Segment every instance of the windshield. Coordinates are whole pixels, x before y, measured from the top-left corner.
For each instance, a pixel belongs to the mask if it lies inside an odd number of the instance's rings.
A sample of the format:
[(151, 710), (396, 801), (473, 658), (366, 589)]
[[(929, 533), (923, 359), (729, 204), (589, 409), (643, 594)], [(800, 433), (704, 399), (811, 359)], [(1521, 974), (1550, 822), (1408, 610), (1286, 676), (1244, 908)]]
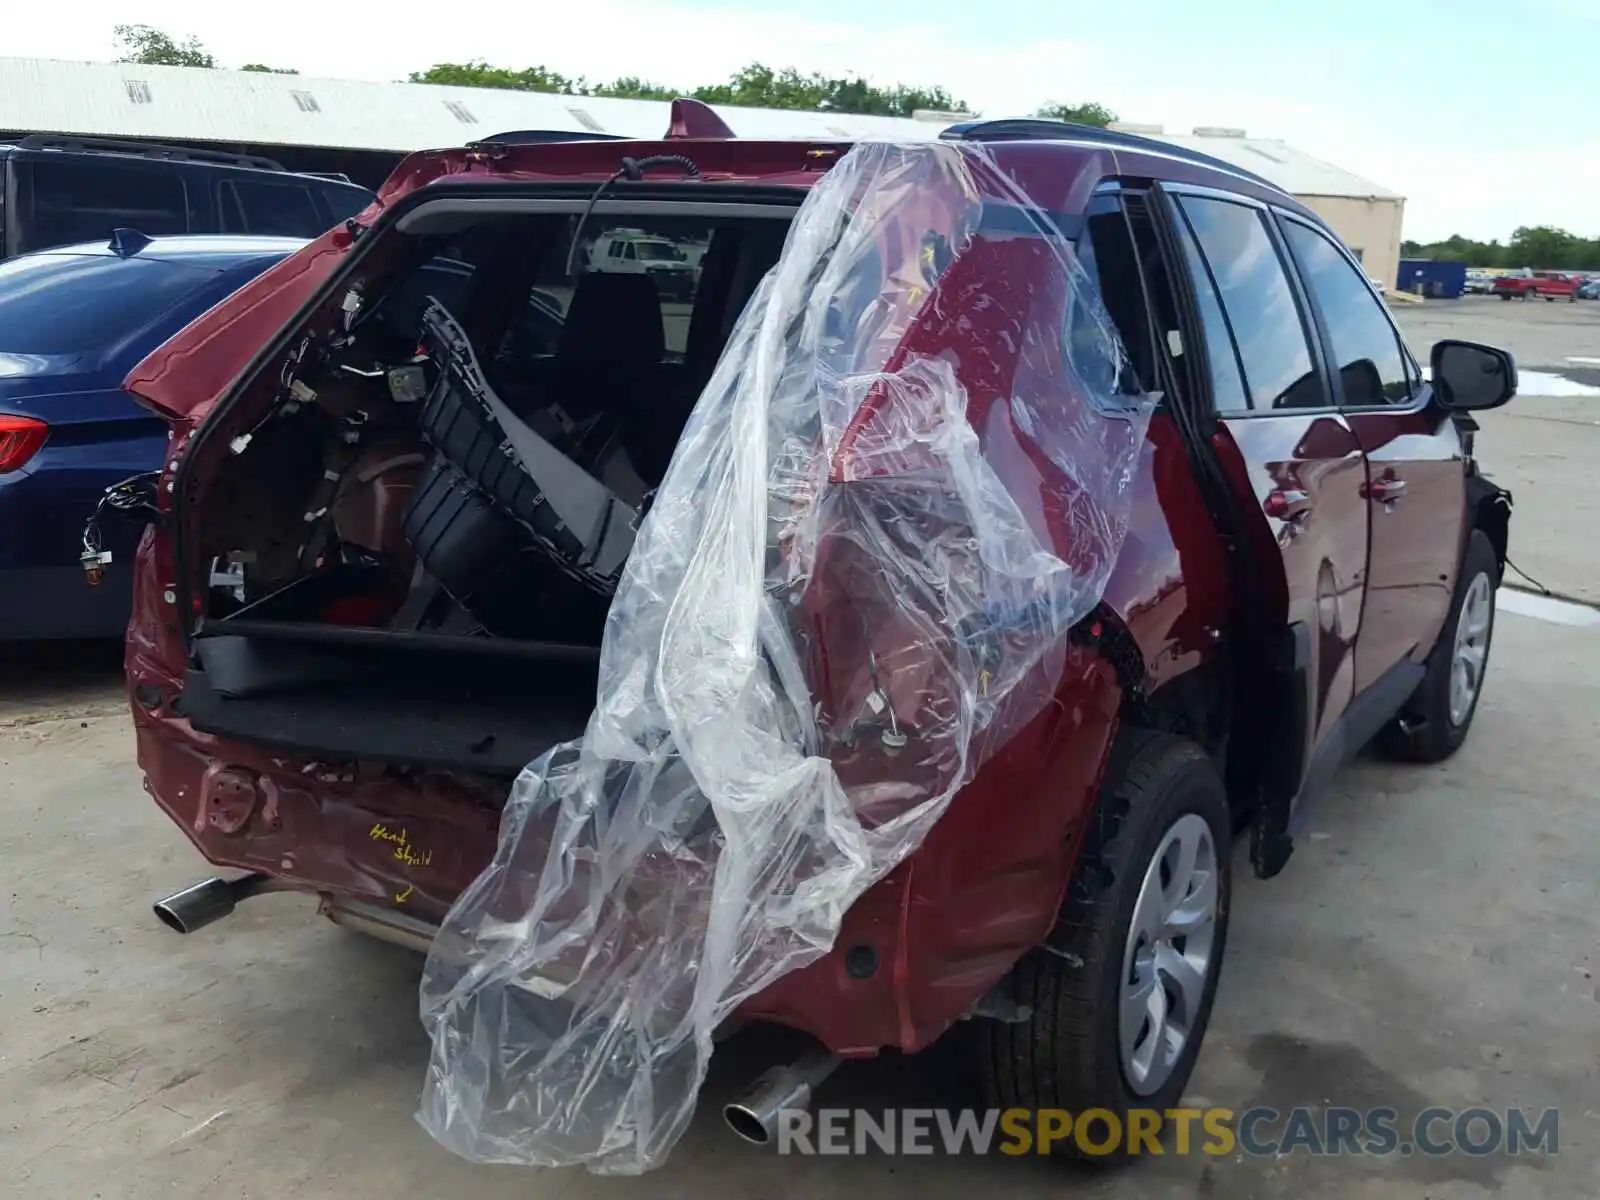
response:
[(99, 255), (40, 254), (0, 263), (0, 354), (63, 355), (96, 351), (148, 326), (217, 278), (217, 271), (173, 263)]
[(637, 257), (644, 260), (659, 261), (682, 261), (683, 256), (675, 246), (666, 242), (649, 242), (641, 241), (635, 243)]

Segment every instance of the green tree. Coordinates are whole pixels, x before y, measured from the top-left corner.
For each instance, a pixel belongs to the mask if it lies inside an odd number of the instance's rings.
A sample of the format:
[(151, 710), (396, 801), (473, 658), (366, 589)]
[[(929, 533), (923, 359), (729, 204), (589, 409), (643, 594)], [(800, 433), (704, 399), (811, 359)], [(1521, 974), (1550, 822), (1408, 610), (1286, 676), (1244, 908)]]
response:
[(670, 101), (682, 94), (674, 88), (630, 76), (620, 78), (607, 84), (585, 85), (578, 81), (583, 90), (581, 94), (629, 99), (660, 100)]
[(119, 50), (118, 61), (145, 64), (212, 68), (216, 68), (216, 60), (193, 35), (180, 41), (162, 31), (144, 24), (119, 24), (114, 27), (114, 38)]
[(1543, 269), (1556, 269), (1576, 264), (1581, 254), (1581, 239), (1564, 230), (1549, 226), (1520, 227), (1514, 231), (1509, 247), (1511, 257), (1521, 260), (1516, 264)]
[(298, 70), (290, 68), (277, 68), (257, 63), (250, 63), (242, 66), (238, 69), (245, 72), (272, 73), (288, 75), (299, 75)]
[(1105, 106), (1096, 102), (1090, 101), (1076, 104), (1051, 102), (1037, 110), (1036, 115), (1041, 118), (1097, 127), (1107, 127), (1118, 120), (1117, 114)]
[(1407, 239), (1401, 246), (1402, 257), (1465, 263), (1471, 267), (1570, 270), (1600, 270), (1600, 238), (1586, 238), (1552, 226), (1518, 227), (1508, 244), (1493, 240), (1487, 242), (1456, 235), (1429, 244)]
[(819, 73), (803, 73), (792, 67), (777, 70), (756, 62), (735, 73), (727, 83), (698, 87), (690, 94), (707, 103), (754, 107), (908, 117), (920, 109), (948, 111), (966, 109), (966, 105), (942, 87), (877, 86), (861, 77), (829, 77)]
[(582, 79), (572, 79), (539, 65), (518, 70), (493, 66), (481, 60), (464, 63), (442, 63), (409, 75), (409, 82), (553, 93), (576, 94)]
[(877, 86), (860, 77), (831, 77), (818, 73), (805, 74), (791, 67), (778, 70), (756, 63), (742, 69), (724, 83), (685, 89), (630, 76), (610, 81), (593, 81), (580, 77), (570, 77), (540, 65), (517, 70), (479, 62), (443, 63), (409, 75), (412, 82), (637, 99), (669, 100), (683, 94), (716, 104), (910, 117), (918, 109), (952, 110), (966, 107), (942, 87)]

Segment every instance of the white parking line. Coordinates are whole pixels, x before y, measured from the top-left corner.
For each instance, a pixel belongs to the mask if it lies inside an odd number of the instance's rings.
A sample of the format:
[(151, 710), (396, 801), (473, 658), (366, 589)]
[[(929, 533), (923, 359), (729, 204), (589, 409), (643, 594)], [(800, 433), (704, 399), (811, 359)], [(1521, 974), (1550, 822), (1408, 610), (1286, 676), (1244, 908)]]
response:
[(1498, 591), (1497, 602), (1499, 610), (1567, 626), (1600, 628), (1600, 610), (1586, 605), (1503, 586)]
[(1600, 357), (1568, 356), (1565, 361), (1574, 364), (1600, 366)]
[(1600, 388), (1575, 382), (1554, 373), (1530, 370), (1518, 370), (1518, 395), (1526, 397), (1600, 397)]

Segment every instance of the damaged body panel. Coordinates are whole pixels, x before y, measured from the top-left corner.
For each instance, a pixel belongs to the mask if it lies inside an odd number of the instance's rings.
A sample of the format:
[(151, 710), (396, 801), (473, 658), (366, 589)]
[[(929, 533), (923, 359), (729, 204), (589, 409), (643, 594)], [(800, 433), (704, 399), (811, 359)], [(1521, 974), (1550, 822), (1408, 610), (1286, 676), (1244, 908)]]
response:
[[(631, 1173), (658, 1165), (688, 1123), (718, 1030), (750, 1018), (806, 1030), (836, 1057), (922, 1049), (1036, 962), (1077, 903), (1124, 906), (1100, 922), (1127, 946), (1085, 953), (1168, 997), (1132, 1027), (1073, 1032), (1094, 1053), (1126, 1053), (1120, 1093), (1054, 1096), (1066, 1108), (1176, 1100), (1199, 1048), (1226, 926), (1229, 836), (1250, 826), (1258, 873), (1281, 868), (1296, 800), (1406, 702), (1408, 737), (1424, 727), (1419, 675), (1456, 631), (1450, 594), (1473, 579), (1474, 513), (1489, 513), (1503, 561), (1506, 505), (1451, 449), (1456, 426), (1444, 399), (1408, 391), (1403, 438), (1377, 414), (1226, 412), (1228, 369), (1249, 378), (1248, 344), (1217, 339), (1207, 288), (1232, 304), (1223, 267), (1195, 266), (1182, 188), (1224, 186), (1269, 228), (1314, 217), (1261, 180), (1135, 139), (1024, 122), (921, 146), (834, 147), (715, 141), (479, 147), (408, 158), (368, 211), (237, 294), (141, 365), (127, 386), (174, 423), (173, 450), (142, 545), (126, 660), (141, 763), (151, 793), (208, 860), (323, 895), (329, 916), (409, 945), (434, 932), (421, 998), (433, 1048), (420, 1119), (440, 1142), (469, 1158)], [(1442, 588), (1405, 578), (1369, 655), (1368, 521), (1425, 470), (1463, 564)], [(1180, 889), (1167, 905), (1191, 926), (1199, 991), (1186, 992), (1126, 929), (1145, 869)], [(1338, 369), (1320, 298), (1296, 290), (1308, 394), (1337, 411), (1363, 376)], [(641, 248), (682, 258), (657, 272), (607, 260)], [(1174, 862), (1123, 861), (1117, 836), (1152, 822), (1138, 852)], [(1130, 797), (1131, 778), (1168, 783), (1184, 801)], [(1352, 437), (1335, 454), (1314, 436), (1332, 422)], [(1188, 1031), (1164, 1064), (1170, 1017)], [(1299, 496), (1338, 495), (1308, 518)], [(1396, 529), (1440, 528), (1423, 513)]]

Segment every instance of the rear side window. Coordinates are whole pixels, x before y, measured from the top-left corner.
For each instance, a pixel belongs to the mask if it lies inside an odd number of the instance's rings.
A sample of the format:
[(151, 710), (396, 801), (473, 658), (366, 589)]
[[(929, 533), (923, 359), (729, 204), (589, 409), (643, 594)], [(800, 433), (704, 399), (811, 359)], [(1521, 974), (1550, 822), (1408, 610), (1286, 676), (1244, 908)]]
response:
[(218, 277), (215, 271), (172, 263), (120, 258), (110, 255), (42, 254), (0, 262), (0, 353), (42, 355), (93, 353), (150, 327), (180, 304), (197, 302), (198, 295)]
[(325, 228), (329, 228), (358, 214), (370, 205), (373, 199), (372, 194), (357, 187), (332, 184), (312, 185), (320, 199), (325, 219)]
[(1317, 375), (1294, 294), (1261, 211), (1253, 207), (1204, 197), (1182, 196), (1179, 204), (1192, 229), (1217, 292), (1237, 349), (1246, 390), (1254, 409), (1322, 407), (1329, 403)]
[(310, 189), (302, 183), (290, 182), (283, 183), (229, 179), (217, 185), (221, 232), (292, 237), (314, 237), (324, 232), (328, 224), (317, 211)]
[(84, 242), (107, 241), (117, 227), (133, 228), (152, 236), (188, 233), (189, 229), (187, 194), (181, 173), (160, 166), (99, 160), (62, 159), (27, 163), (31, 202), (19, 250), (26, 251)]
[(1362, 275), (1324, 234), (1287, 218), (1281, 223), (1303, 279), (1322, 316), (1337, 371), (1341, 379), (1344, 405), (1366, 407), (1409, 403), (1412, 392), (1398, 334)]
[[(1141, 279), (1143, 272), (1141, 249), (1135, 245), (1133, 225), (1118, 195), (1096, 195), (1085, 212), (1084, 231), (1076, 244), (1077, 258), (1085, 273), (1097, 286), (1098, 295), (1119, 336), (1129, 361), (1120, 379), (1099, 381), (1106, 392), (1134, 395), (1158, 390), (1153, 337)], [(1094, 343), (1103, 337), (1091, 307), (1075, 301), (1069, 308), (1069, 343), (1075, 346), (1084, 345), (1088, 351), (1079, 358), (1080, 366), (1103, 358)]]

